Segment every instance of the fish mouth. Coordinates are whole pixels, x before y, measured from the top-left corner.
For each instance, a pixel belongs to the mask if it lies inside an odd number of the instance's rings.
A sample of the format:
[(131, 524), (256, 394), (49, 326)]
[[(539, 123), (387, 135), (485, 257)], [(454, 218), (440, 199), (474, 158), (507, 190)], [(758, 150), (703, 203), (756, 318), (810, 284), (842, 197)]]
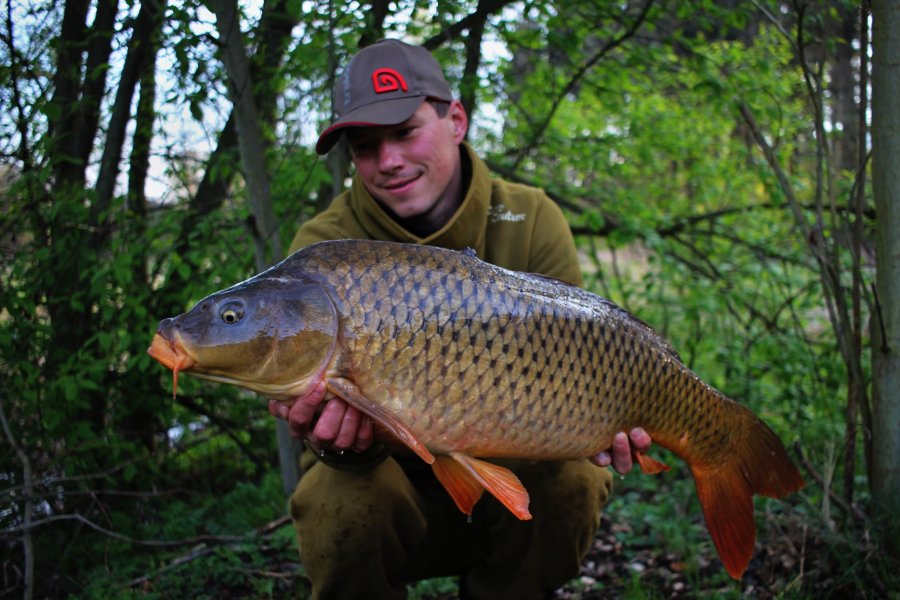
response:
[(166, 367), (173, 371), (173, 398), (176, 397), (177, 391), (178, 375), (180, 371), (188, 370), (198, 363), (196, 360), (189, 356), (179, 339), (169, 340), (159, 333), (156, 333), (147, 351), (150, 356), (158, 361)]

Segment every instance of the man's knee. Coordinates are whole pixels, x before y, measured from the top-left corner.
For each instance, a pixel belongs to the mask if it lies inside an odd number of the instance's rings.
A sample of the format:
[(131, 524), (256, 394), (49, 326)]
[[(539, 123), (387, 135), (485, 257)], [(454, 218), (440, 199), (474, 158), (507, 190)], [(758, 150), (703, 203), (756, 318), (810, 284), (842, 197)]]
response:
[(318, 462), (303, 476), (290, 501), (290, 510), (299, 542), (301, 559), (313, 584), (314, 596), (329, 597), (328, 589), (347, 589), (349, 578), (389, 597), (403, 586), (400, 576), (411, 549), (424, 538), (426, 525), (417, 492), (394, 460), (388, 459), (366, 472), (340, 470)]

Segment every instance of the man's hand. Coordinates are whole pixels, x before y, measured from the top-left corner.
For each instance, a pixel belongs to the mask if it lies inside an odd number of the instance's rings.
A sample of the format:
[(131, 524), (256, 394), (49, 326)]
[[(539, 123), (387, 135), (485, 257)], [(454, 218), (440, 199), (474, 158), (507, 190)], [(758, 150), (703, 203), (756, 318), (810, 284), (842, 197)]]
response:
[(331, 449), (339, 452), (346, 450), (362, 451), (371, 446), (374, 436), (373, 424), (371, 420), (341, 399), (327, 393), (324, 381), (318, 383), (309, 393), (297, 399), (290, 407), (273, 400), (269, 401), (269, 411), (273, 416), (288, 420), (292, 436), (305, 438), (314, 449)]
[(608, 451), (604, 451), (591, 458), (592, 462), (602, 467), (611, 466), (619, 473), (624, 475), (630, 471), (633, 465), (632, 458), (632, 451), (639, 453), (646, 453), (651, 445), (651, 438), (643, 428), (638, 427), (631, 430), (629, 436), (622, 432), (617, 433), (614, 438), (612, 448)]

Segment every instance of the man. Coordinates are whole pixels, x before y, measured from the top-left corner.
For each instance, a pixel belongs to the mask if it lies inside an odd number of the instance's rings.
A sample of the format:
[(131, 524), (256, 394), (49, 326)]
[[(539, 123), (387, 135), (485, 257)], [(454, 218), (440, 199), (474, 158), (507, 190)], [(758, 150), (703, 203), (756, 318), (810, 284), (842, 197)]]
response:
[[(530, 494), (533, 521), (520, 521), (492, 498), (482, 497), (469, 523), (424, 463), (418, 457), (392, 453), (374, 441), (372, 420), (320, 388), (288, 409), (280, 403), (269, 404), (272, 414), (288, 420), (295, 435), (304, 437), (310, 447), (302, 459), (304, 474), (291, 500), (291, 512), (298, 535), (301, 555), (315, 598), (404, 598), (407, 582), (435, 576), (459, 575), (462, 597), (501, 599), (543, 598), (577, 574), (599, 524), (600, 513), (611, 489), (611, 473), (587, 461), (501, 461), (517, 474)], [(337, 120), (321, 134), (315, 149), (323, 155), (345, 134), (356, 173), (350, 190), (337, 197), (329, 208), (302, 226), (292, 243), (291, 252), (317, 241), (345, 238), (377, 239), (474, 250), (480, 258), (505, 268), (538, 273), (582, 286), (573, 238), (561, 210), (539, 190), (490, 178), (487, 167), (464, 141), (468, 126), (466, 111), (452, 93), (437, 62), (425, 49), (386, 39), (360, 51), (350, 62), (336, 85)], [(601, 453), (592, 462), (626, 472), (632, 467), (629, 437), (619, 433), (610, 452)], [(630, 434), (636, 452), (645, 452), (651, 443), (647, 433), (638, 428)]]

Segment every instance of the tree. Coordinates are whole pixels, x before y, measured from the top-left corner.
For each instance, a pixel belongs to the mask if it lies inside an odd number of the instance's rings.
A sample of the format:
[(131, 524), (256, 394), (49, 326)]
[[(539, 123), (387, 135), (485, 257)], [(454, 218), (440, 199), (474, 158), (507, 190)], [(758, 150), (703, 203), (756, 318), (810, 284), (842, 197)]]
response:
[(881, 537), (896, 555), (900, 550), (900, 456), (900, 233), (900, 116), (897, 101), (900, 90), (900, 66), (895, 58), (900, 54), (900, 41), (894, 33), (900, 25), (900, 3), (895, 0), (875, 0), (872, 4), (873, 34), (872, 114), (872, 181), (876, 210), (878, 215), (876, 277), (877, 309), (873, 316), (873, 341), (872, 345), (874, 417), (873, 422), (873, 449), (874, 463), (871, 482), (874, 500), (879, 515), (887, 522)]

